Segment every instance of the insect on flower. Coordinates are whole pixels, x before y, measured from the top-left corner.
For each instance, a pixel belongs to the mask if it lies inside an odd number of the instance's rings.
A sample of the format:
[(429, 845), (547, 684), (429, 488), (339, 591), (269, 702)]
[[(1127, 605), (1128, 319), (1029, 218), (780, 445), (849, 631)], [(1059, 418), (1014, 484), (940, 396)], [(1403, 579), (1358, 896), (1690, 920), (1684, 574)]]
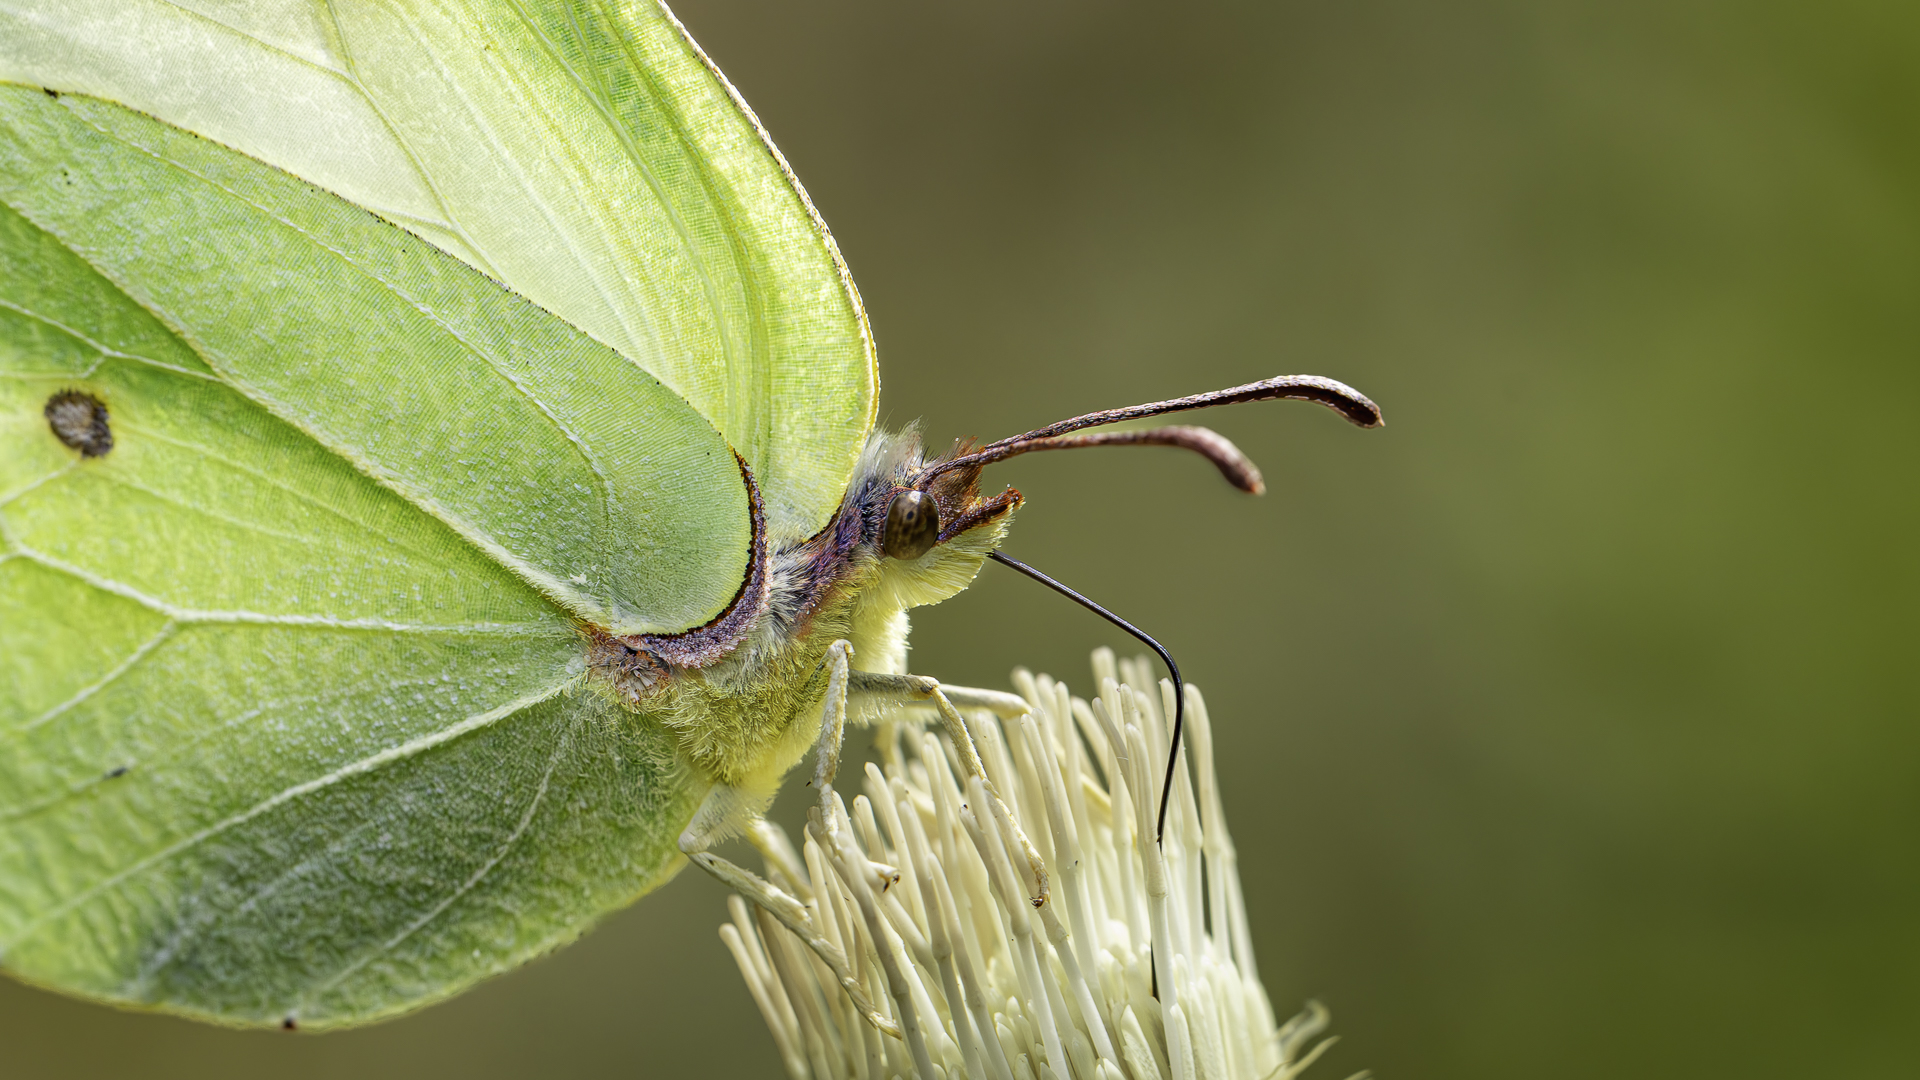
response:
[(1013, 454), (1109, 444), (1165, 444), (1198, 451), (1251, 491), (1259, 474), (1219, 435), (1184, 427), (1106, 434), (1082, 429), (1205, 406), (1284, 397), (1316, 401), (1367, 427), (1379, 411), (1339, 382), (1300, 376), (1077, 418), (946, 457), (929, 457), (912, 434), (875, 431), (876, 361), (864, 311), (829, 232), (752, 113), (664, 6), (646, 3), (224, 4), (219, 18), (185, 6), (29, 0), (0, 11), (0, 968), (75, 995), (233, 1024), (314, 1029), (364, 1023), (439, 1000), (573, 938), (754, 818), (815, 741), (833, 680), (857, 700), (1025, 710), (1011, 695), (941, 688), (904, 670), (908, 609), (955, 595), (997, 551), (1020, 494), (981, 490), (982, 470)]

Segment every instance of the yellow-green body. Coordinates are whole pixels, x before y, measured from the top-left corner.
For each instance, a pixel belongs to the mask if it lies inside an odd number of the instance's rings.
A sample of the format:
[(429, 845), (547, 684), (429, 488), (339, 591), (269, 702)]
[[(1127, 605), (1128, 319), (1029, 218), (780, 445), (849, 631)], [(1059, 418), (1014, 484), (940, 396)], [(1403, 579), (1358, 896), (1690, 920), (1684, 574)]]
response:
[[(851, 643), (853, 670), (905, 675), (910, 608), (939, 602), (967, 588), (989, 552), (998, 546), (1010, 521), (1010, 511), (957, 536), (916, 560), (887, 559), (868, 546), (823, 591), (780, 580), (803, 578), (805, 564), (819, 558), (818, 548), (804, 544), (774, 556), (774, 593), (787, 592), (794, 607), (810, 602), (816, 605), (802, 620), (789, 620), (785, 612), (769, 611), (731, 654), (709, 666), (667, 677), (654, 693), (631, 700), (616, 687), (612, 695), (653, 716), (678, 737), (683, 752), (704, 778), (739, 790), (743, 809), (759, 809), (817, 738), (826, 674), (823, 659), (830, 644), (843, 639)], [(875, 447), (892, 448), (897, 437), (877, 435)], [(918, 464), (917, 441), (907, 440), (904, 447)]]

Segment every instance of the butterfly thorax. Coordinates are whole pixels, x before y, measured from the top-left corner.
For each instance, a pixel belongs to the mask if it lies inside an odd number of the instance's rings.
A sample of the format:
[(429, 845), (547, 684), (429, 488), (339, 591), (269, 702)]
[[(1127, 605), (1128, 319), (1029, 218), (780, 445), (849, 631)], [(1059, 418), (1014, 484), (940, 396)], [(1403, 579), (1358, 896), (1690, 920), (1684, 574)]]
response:
[(688, 763), (709, 780), (767, 796), (818, 736), (819, 704), (826, 687), (825, 652), (836, 639), (852, 642), (855, 669), (883, 673), (905, 673), (909, 608), (939, 602), (965, 589), (1002, 538), (1020, 497), (1013, 489), (985, 499), (977, 493), (978, 470), (951, 470), (929, 489), (947, 526), (935, 546), (916, 559), (892, 558), (882, 552), (881, 533), (890, 504), (928, 465), (916, 431), (876, 433), (870, 438), (837, 514), (825, 529), (802, 541), (768, 551), (756, 510), (754, 558), (733, 605), (708, 625), (682, 635), (617, 638), (594, 630), (587, 634), (593, 685), (629, 710), (657, 721), (676, 734)]

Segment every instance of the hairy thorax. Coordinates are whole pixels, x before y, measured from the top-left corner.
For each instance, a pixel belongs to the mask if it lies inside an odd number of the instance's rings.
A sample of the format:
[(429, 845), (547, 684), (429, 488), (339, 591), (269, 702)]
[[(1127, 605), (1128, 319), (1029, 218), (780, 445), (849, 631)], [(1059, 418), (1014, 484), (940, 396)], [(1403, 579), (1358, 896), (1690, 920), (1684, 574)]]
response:
[(853, 644), (852, 668), (877, 673), (904, 673), (909, 608), (937, 602), (964, 589), (1002, 538), (1019, 494), (1010, 490), (985, 501), (978, 497), (971, 474), (939, 493), (947, 519), (963, 526), (917, 559), (887, 558), (877, 539), (889, 503), (924, 465), (916, 435), (874, 435), (835, 520), (814, 536), (777, 550), (767, 550), (750, 473), (742, 471), (754, 496), (756, 544), (739, 598), (710, 625), (681, 635), (618, 637), (591, 628), (585, 631), (591, 688), (674, 733), (687, 763), (706, 779), (767, 798), (817, 737), (827, 677), (824, 659), (829, 645), (842, 638)]

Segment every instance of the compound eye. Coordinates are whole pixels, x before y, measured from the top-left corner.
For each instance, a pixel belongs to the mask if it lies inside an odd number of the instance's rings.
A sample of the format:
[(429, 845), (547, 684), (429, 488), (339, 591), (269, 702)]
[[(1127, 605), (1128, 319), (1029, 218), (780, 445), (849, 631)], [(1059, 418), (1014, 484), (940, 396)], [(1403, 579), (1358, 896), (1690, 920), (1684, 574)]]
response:
[(885, 555), (901, 559), (915, 559), (925, 554), (936, 545), (940, 529), (939, 514), (935, 500), (920, 490), (908, 489), (897, 494), (890, 503), (880, 548)]

